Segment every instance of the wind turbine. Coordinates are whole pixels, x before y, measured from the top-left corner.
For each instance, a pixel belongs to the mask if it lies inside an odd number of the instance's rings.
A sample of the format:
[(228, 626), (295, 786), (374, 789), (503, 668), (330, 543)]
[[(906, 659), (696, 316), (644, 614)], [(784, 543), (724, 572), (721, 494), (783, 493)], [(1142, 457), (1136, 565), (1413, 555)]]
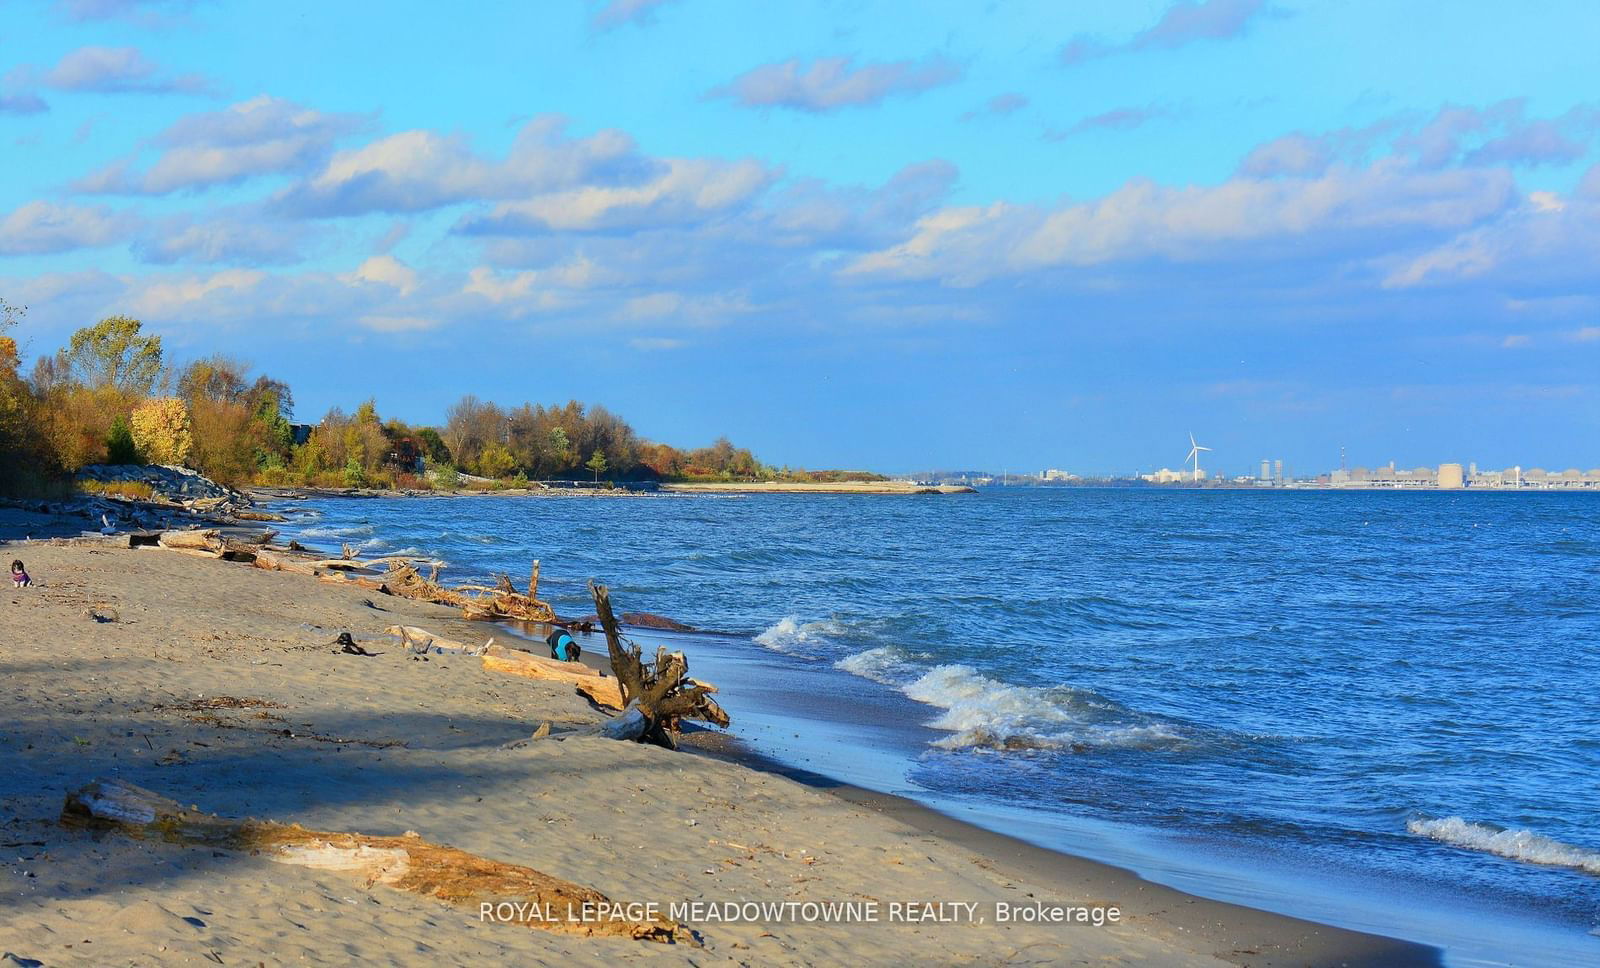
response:
[(1197, 482), (1201, 480), (1201, 472), (1199, 464), (1199, 452), (1204, 451), (1211, 452), (1211, 448), (1198, 445), (1192, 433), (1189, 434), (1191, 442), (1191, 450), (1185, 459), (1186, 462), (1192, 460), (1194, 465), (1194, 481)]

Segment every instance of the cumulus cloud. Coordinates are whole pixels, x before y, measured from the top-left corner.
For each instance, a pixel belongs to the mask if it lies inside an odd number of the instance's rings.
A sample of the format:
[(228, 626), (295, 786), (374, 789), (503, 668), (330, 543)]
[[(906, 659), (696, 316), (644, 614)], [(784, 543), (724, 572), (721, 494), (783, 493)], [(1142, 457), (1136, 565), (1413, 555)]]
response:
[(1415, 171), (1392, 158), (1363, 169), (1337, 168), (1317, 177), (1267, 179), (1239, 176), (1215, 186), (1168, 187), (1137, 178), (1101, 199), (1047, 208), (1004, 203), (940, 210), (921, 219), (911, 237), (897, 245), (860, 257), (849, 266), (849, 273), (936, 279), (969, 286), (996, 277), (1044, 270), (1146, 260), (1205, 261), (1263, 257), (1262, 244), (1281, 256), (1287, 242), (1326, 247), (1348, 244), (1351, 237), (1378, 244), (1403, 240), (1408, 234), (1460, 230), (1505, 209), (1514, 202), (1514, 186), (1508, 172), (1493, 170)]
[(1168, 8), (1158, 22), (1123, 44), (1109, 44), (1086, 35), (1075, 37), (1061, 48), (1057, 57), (1063, 65), (1071, 66), (1119, 52), (1178, 48), (1201, 40), (1225, 40), (1243, 35), (1252, 24), (1268, 12), (1264, 0), (1179, 0)]
[(1273, 177), (1283, 175), (1298, 176), (1322, 174), (1334, 160), (1334, 154), (1326, 140), (1295, 132), (1258, 145), (1248, 153), (1239, 168), (1240, 174), (1256, 177)]
[(647, 179), (659, 171), (659, 164), (639, 154), (631, 138), (618, 130), (604, 130), (588, 137), (572, 138), (565, 135), (566, 119), (548, 114), (525, 124), (504, 160), (487, 159), (474, 153), (464, 137), (442, 135), (426, 130), (405, 131), (333, 156), (322, 168), (279, 195), (274, 204), (287, 212), (316, 216), (343, 216), (379, 212), (419, 212), (461, 202), (502, 199), (579, 185), (626, 184)]
[(1582, 158), (1600, 126), (1600, 112), (1593, 104), (1578, 105), (1557, 118), (1539, 119), (1526, 117), (1527, 99), (1519, 98), (1502, 101), (1484, 108), (1453, 105), (1444, 106), (1427, 123), (1397, 140), (1397, 147), (1413, 156), (1419, 165), (1438, 168), (1456, 164), (1530, 166), (1571, 163)]
[(140, 220), (134, 215), (114, 211), (103, 206), (89, 207), (35, 200), (19, 206), (0, 220), (0, 255), (27, 255), (63, 252), (75, 249), (98, 247), (126, 241), (139, 228)]
[(856, 65), (850, 57), (819, 58), (807, 64), (797, 59), (759, 66), (712, 90), (709, 96), (730, 98), (747, 107), (778, 107), (812, 113), (823, 113), (847, 107), (875, 104), (892, 95), (916, 93), (958, 80), (961, 69), (947, 58), (935, 55), (918, 62), (910, 60)]
[(403, 297), (412, 295), (419, 287), (419, 275), (408, 265), (391, 255), (378, 255), (367, 259), (351, 273), (340, 278), (351, 284), (369, 283), (388, 287)]
[(221, 303), (231, 303), (233, 311), (226, 314), (232, 316), (249, 303), (243, 301), (253, 299), (269, 276), (258, 270), (227, 269), (208, 275), (168, 276), (146, 278), (135, 281), (126, 297), (136, 315), (153, 319), (191, 318), (199, 307), (205, 306), (207, 313), (219, 308)]
[(950, 162), (936, 160), (907, 165), (876, 188), (831, 186), (817, 179), (802, 179), (784, 188), (759, 215), (762, 235), (779, 244), (849, 249), (887, 243), (893, 235), (902, 232), (949, 194), (960, 173)]
[(153, 140), (162, 152), (148, 168), (139, 169), (134, 159), (125, 159), (98, 170), (73, 183), (76, 191), (93, 194), (140, 194), (157, 195), (236, 183), (255, 176), (302, 171), (324, 159), (338, 138), (362, 129), (368, 120), (356, 115), (323, 113), (283, 99), (262, 95), (213, 112), (195, 114), (182, 118)]
[(34, 82), (65, 91), (122, 94), (134, 93), (157, 94), (175, 93), (206, 94), (212, 91), (211, 82), (200, 74), (175, 75), (163, 71), (161, 67), (148, 59), (135, 47), (86, 46), (70, 52), (47, 71), (25, 66), (14, 73), (17, 79)]
[(631, 230), (698, 223), (746, 204), (770, 185), (778, 173), (755, 161), (725, 162), (703, 159), (668, 159), (658, 176), (639, 184), (581, 186), (496, 205), (488, 213), (467, 217), (456, 229), (466, 235), (510, 235), (549, 232), (579, 232)]
[(608, 30), (632, 22), (650, 22), (658, 8), (673, 0), (609, 0), (592, 16), (591, 23), (596, 30)]

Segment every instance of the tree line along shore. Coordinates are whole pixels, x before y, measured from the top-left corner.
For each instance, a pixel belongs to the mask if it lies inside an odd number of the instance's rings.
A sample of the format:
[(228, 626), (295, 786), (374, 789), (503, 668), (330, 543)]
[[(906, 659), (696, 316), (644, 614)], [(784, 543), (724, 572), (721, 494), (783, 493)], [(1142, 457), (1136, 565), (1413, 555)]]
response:
[[(114, 315), (75, 332), (61, 350), (39, 355), (26, 375), (14, 333), (26, 310), (0, 300), (0, 495), (58, 496), (82, 467), (103, 464), (184, 465), (230, 487), (252, 486), (497, 491), (547, 480), (587, 481), (596, 486), (621, 482), (837, 484), (886, 480), (876, 473), (773, 468), (723, 437), (707, 447), (684, 449), (642, 438), (624, 419), (600, 405), (566, 404), (505, 406), (468, 395), (449, 408), (439, 426), (414, 425), (380, 415), (372, 398), (356, 406), (353, 414), (335, 406), (315, 424), (295, 424), (294, 396), (288, 383), (254, 371), (248, 363), (220, 354), (179, 363), (168, 360), (160, 336), (146, 333), (138, 319)], [(149, 497), (136, 482), (78, 481), (79, 489), (134, 498)]]

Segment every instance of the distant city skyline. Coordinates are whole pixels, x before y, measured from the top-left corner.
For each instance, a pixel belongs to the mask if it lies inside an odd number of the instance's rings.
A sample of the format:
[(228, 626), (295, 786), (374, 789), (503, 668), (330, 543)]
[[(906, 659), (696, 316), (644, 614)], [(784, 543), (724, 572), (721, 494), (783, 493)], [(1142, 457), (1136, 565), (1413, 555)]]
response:
[(1030, 0), (984, 7), (953, 0), (771, 5), (725, 0), (585, 0), (540, 4), (487, 4), (15, 0), (0, 13), (0, 298), (30, 309), (17, 331), (25, 367), (104, 315), (138, 316), (178, 362), (220, 349), (291, 385), (300, 422), (373, 396), (381, 414), (436, 425), (457, 398), (604, 404), (653, 440), (698, 447), (723, 434), (771, 463), (813, 467), (1066, 466), (1113, 473), (1180, 463), (1191, 428), (1220, 467), (1246, 474), (1265, 455), (1303, 469), (1327, 467), (1341, 444), (1372, 462), (1591, 465), (1600, 435), (1600, 76), (1593, 68), (1600, 3), (1552, 0), (1533, 9), (1486, 2), (1143, 0), (1099, 5)]

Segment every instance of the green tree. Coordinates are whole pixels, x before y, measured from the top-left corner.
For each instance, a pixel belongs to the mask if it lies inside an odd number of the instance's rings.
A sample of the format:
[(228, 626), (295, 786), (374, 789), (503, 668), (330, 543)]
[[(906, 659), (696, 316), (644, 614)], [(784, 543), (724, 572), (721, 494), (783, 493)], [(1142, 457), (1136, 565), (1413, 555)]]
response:
[(92, 390), (112, 389), (132, 397), (148, 396), (160, 378), (162, 370), (162, 344), (159, 336), (141, 336), (141, 321), (125, 316), (113, 316), (102, 320), (94, 326), (81, 329), (74, 333), (65, 352), (65, 362), (76, 380)]
[(605, 455), (601, 450), (597, 448), (593, 452), (585, 466), (594, 473), (596, 484), (600, 474), (607, 470), (608, 464)]
[(548, 454), (553, 466), (557, 469), (563, 469), (571, 463), (571, 445), (569, 436), (563, 427), (553, 427), (548, 434)]
[(115, 417), (106, 439), (107, 463), (115, 465), (137, 464), (141, 463), (128, 419), (120, 414)]
[(416, 435), (424, 451), (424, 456), (428, 463), (439, 465), (450, 463), (452, 459), (452, 454), (437, 430), (431, 427), (426, 427), (419, 430)]

